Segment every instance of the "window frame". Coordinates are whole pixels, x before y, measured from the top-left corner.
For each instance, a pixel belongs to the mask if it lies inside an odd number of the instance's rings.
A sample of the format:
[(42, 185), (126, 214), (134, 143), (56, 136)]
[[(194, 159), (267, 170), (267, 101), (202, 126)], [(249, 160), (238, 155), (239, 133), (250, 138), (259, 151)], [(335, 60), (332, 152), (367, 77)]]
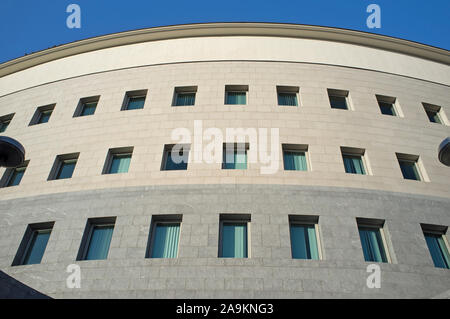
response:
[[(107, 260), (111, 249), (111, 245), (113, 238), (116, 221), (117, 217), (113, 215), (112, 217), (108, 217), (88, 218), (80, 245), (76, 260), (79, 261), (90, 261), (103, 260)], [(88, 254), (94, 229), (96, 227), (110, 227), (113, 226), (113, 231), (109, 245), (107, 257), (103, 259), (86, 259)]]
[[(359, 240), (360, 240), (361, 250), (363, 254), (363, 258), (365, 262), (376, 263), (384, 263), (391, 264), (393, 263), (391, 255), (390, 247), (387, 240), (384, 228), (385, 226), (385, 220), (368, 218), (356, 218)], [(375, 229), (379, 231), (383, 246), (384, 251), (386, 258), (386, 262), (368, 261), (365, 260), (364, 253), (361, 240), (359, 233), (360, 227), (362, 228)]]
[[(70, 179), (72, 178), (75, 171), (76, 166), (78, 162), (79, 154), (81, 153), (77, 152), (79, 153), (74, 153), (57, 155), (55, 159), (54, 163), (47, 180), (49, 181), (52, 180), (59, 180)], [(66, 161), (75, 161), (75, 164), (71, 177), (63, 178), (59, 178), (60, 173), (63, 166)]]
[[(38, 107), (35, 111), (35, 112), (29, 124), (29, 126), (31, 126), (48, 123), (50, 120), (56, 105), (56, 103), (55, 103), (47, 105)], [(45, 122), (41, 122), (42, 116), (46, 113), (47, 113), (50, 112), (49, 119)]]
[[(6, 132), (6, 131), (11, 123), (13, 118), (15, 114), (16, 113), (9, 113), (11, 114), (4, 115), (0, 117), (0, 134)], [(5, 125), (6, 122), (6, 127)]]
[[(172, 214), (170, 215), (153, 215), (151, 222), (145, 258), (154, 259), (175, 259), (179, 258), (180, 247), (180, 243), (182, 230), (182, 214)], [(156, 257), (152, 257), (157, 226), (160, 225), (169, 225), (172, 224), (179, 224), (179, 229), (177, 251), (176, 256), (172, 258)]]
[[(232, 105), (241, 106), (248, 105), (248, 96), (249, 86), (247, 85), (225, 85), (225, 96), (224, 105)], [(231, 93), (244, 93), (245, 95), (245, 102), (244, 104), (240, 104), (236, 103), (237, 104), (229, 103), (228, 102), (228, 94)]]
[(28, 167), (29, 161), (30, 160), (25, 160), (24, 163), (16, 167), (10, 168), (6, 168), (5, 172), (0, 180), (0, 188), (10, 187), (19, 186), (23, 178), (23, 175), (20, 182), (16, 185), (9, 185), (15, 172), (19, 169), (24, 169), (24, 176)]
[[(233, 143), (235, 142), (229, 143), (225, 142), (223, 143), (222, 152), (222, 162), (221, 169), (224, 170), (248, 170), (249, 168), (249, 162), (248, 157), (249, 147), (250, 147), (249, 143)], [(225, 166), (227, 162), (226, 161), (226, 157), (227, 145), (229, 144), (233, 144), (234, 149), (234, 153), (232, 154), (237, 154), (237, 151), (241, 149), (241, 148), (237, 146), (240, 145), (244, 144), (246, 162), (246, 166), (245, 169), (235, 168), (237, 167), (230, 168), (226, 168)], [(237, 163), (232, 162), (235, 164)]]
[[(187, 162), (185, 162), (186, 168), (184, 169), (167, 169), (167, 163), (169, 155), (169, 152), (172, 152), (173, 147), (177, 144), (165, 144), (163, 150), (163, 154), (162, 161), (160, 169), (160, 171), (181, 171), (188, 170), (189, 165), (190, 145), (191, 144), (178, 144), (182, 146), (183, 154), (184, 157), (184, 153), (187, 152)], [(177, 164), (178, 165), (182, 163)]]
[[(219, 233), (218, 254), (218, 258), (235, 259), (251, 259), (251, 214), (219, 214)], [(223, 227), (224, 223), (237, 224), (245, 224), (246, 228), (247, 252), (246, 257), (223, 257)]]
[[(148, 90), (146, 89), (140, 89), (142, 90), (137, 90), (129, 91), (125, 92), (125, 94), (121, 109), (121, 111), (127, 111), (142, 110), (145, 108), (145, 104), (147, 101), (147, 96)], [(144, 103), (142, 107), (142, 108), (131, 109), (127, 108), (129, 107), (130, 100), (133, 98), (144, 98)]]
[(293, 258), (293, 250), (291, 236), (291, 225), (306, 226), (314, 226), (317, 247), (318, 253), (318, 257), (317, 261), (324, 260), (323, 252), (323, 248), (319, 224), (319, 216), (301, 215), (288, 215), (288, 221), (290, 241), (291, 255), (291, 259), (308, 260), (316, 260), (314, 259), (309, 259)]
[(54, 226), (55, 222), (51, 221), (52, 222), (45, 222), (28, 224), (26, 228), (20, 244), (17, 251), (11, 266), (19, 266), (34, 265), (32, 264), (24, 264), (25, 260), (28, 255), (30, 251), (31, 245), (34, 238), (34, 234), (39, 232), (50, 231), (50, 235), (40, 261), (38, 264), (41, 264), (43, 259), (49, 242), (53, 231)]
[[(172, 107), (184, 107), (195, 106), (195, 105), (197, 101), (197, 95), (198, 87), (196, 86), (180, 86), (174, 88), (174, 92), (172, 102)], [(194, 102), (193, 104), (185, 105), (181, 105), (177, 104), (179, 94), (193, 94), (194, 96)]]
[[(73, 115), (74, 119), (76, 117), (82, 117), (94, 115), (97, 108), (98, 104), (100, 100), (100, 95), (96, 95), (98, 96), (94, 96), (82, 98), (80, 99)], [(96, 103), (94, 112), (91, 114), (87, 114), (83, 115), (84, 110), (86, 106), (86, 105), (90, 104), (94, 104), (92, 103)]]
[[(277, 100), (277, 106), (284, 107), (300, 107), (300, 87), (298, 86), (292, 86), (278, 85), (276, 86)], [(294, 94), (295, 96), (296, 105), (294, 105), (280, 104), (280, 94)]]
[[(102, 171), (102, 175), (107, 175), (124, 174), (129, 172), (131, 165), (131, 160), (133, 156), (134, 146), (130, 146), (126, 147), (110, 148), (108, 151), (104, 166)], [(130, 155), (130, 163), (127, 172), (119, 172), (111, 173), (111, 169), (114, 157), (117, 156), (122, 156), (126, 155)]]
[[(350, 102), (350, 92), (347, 90), (337, 89), (327, 88), (328, 99), (329, 101), (330, 107), (331, 109), (342, 110), (353, 110), (352, 106)], [(346, 104), (346, 108), (345, 109), (343, 108), (333, 107), (333, 105), (331, 97), (344, 98), (345, 104)]]
[[(342, 146), (340, 147), (341, 153), (342, 162), (344, 166), (344, 171), (346, 174), (359, 175), (365, 176), (372, 175), (372, 172), (369, 166), (368, 160), (366, 157), (366, 149), (352, 147)], [(359, 156), (361, 160), (362, 165), (364, 169), (364, 174), (353, 173), (349, 172), (346, 171), (344, 156), (357, 157)]]
[[(282, 143), (282, 147), (281, 149), (282, 153), (283, 169), (285, 171), (294, 171), (307, 172), (312, 170), (309, 155), (309, 145), (305, 144), (290, 144)], [(304, 153), (307, 169), (305, 170), (286, 170), (284, 158), (284, 153), (286, 152), (300, 153)]]
[(420, 223), (426, 247), (431, 260), (434, 267), (440, 269), (445, 269), (450, 270), (450, 265), (449, 263), (448, 268), (437, 267), (434, 263), (432, 256), (427, 243), (426, 242), (426, 233), (432, 235), (436, 235), (440, 236), (443, 240), (447, 250), (450, 256), (450, 244), (447, 238), (447, 235), (448, 227), (446, 226), (435, 225)]

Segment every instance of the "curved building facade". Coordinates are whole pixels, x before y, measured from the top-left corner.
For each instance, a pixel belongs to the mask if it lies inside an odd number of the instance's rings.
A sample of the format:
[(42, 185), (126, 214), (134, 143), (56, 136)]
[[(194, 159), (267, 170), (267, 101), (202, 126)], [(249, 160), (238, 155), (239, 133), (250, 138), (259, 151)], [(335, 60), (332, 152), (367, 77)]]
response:
[[(0, 168), (0, 270), (33, 289), (55, 298), (428, 298), (449, 296), (450, 282), (447, 229), (450, 224), (450, 169), (438, 161), (437, 150), (439, 143), (450, 134), (450, 53), (445, 50), (394, 38), (348, 30), (300, 25), (253, 23), (210, 23), (152, 28), (102, 36), (59, 46), (0, 64), (0, 111), (2, 134), (18, 139), (26, 149), (26, 164), (14, 169)], [(176, 163), (171, 148), (181, 144), (186, 163)], [(229, 129), (245, 134), (242, 140), (230, 140)], [(208, 145), (217, 148), (215, 160), (207, 160)], [(269, 157), (265, 158), (262, 151), (267, 143)], [(231, 154), (237, 163), (231, 163), (224, 154)]]

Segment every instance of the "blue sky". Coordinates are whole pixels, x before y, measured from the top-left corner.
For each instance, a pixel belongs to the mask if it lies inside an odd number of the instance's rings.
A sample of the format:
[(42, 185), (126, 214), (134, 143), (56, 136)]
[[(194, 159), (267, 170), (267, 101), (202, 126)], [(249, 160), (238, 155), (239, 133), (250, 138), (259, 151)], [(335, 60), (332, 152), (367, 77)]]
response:
[[(135, 29), (167, 25), (208, 22), (231, 22), (236, 21), (296, 23), (337, 27), (382, 34), (428, 44), (450, 50), (450, 0), (431, 0), (427, 1), (411, 0), (288, 0), (228, 0), (224, 1), (214, 0), (158, 0), (130, 0), (124, 1), (108, 0), (0, 0), (0, 37), (1, 41), (0, 62), (4, 62), (24, 55), (58, 45), (95, 36)], [(368, 29), (366, 22), (368, 15), (365, 8), (372, 3), (378, 4), (381, 8), (382, 29)], [(67, 16), (66, 7), (72, 3), (78, 4), (81, 8), (81, 29), (69, 29), (66, 25)]]

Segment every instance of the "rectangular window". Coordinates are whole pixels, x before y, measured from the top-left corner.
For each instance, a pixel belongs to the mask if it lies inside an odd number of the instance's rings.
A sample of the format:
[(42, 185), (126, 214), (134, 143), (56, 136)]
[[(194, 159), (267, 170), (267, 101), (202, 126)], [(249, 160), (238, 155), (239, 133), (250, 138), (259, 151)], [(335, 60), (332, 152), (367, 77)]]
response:
[(376, 97), (381, 113), (385, 115), (396, 116), (398, 116), (397, 112), (396, 103), (396, 98), (394, 97), (384, 96), (380, 95), (376, 95)]
[(225, 88), (225, 104), (230, 105), (246, 105), (247, 99), (248, 85), (226, 85)]
[(121, 110), (130, 110), (143, 109), (144, 107), (145, 102), (147, 93), (147, 90), (136, 90), (134, 91), (130, 91), (126, 92), (124, 99), (123, 105)]
[(248, 258), (248, 228), (250, 221), (250, 215), (221, 214), (220, 219), (220, 229), (219, 240), (220, 242), (219, 257), (224, 258)]
[(443, 124), (443, 121), (440, 114), (441, 112), (441, 107), (439, 106), (426, 103), (422, 103), (422, 104), (430, 122), (439, 124)]
[(89, 97), (80, 99), (80, 100), (73, 116), (73, 117), (86, 116), (93, 115), (95, 112), (100, 96), (92, 96), (94, 97)]
[(304, 216), (290, 215), (289, 218), (290, 228), (291, 250), (293, 259), (308, 259), (319, 260), (320, 258), (319, 254), (318, 233), (318, 216)]
[(37, 108), (33, 117), (29, 125), (34, 125), (38, 124), (47, 123), (48, 122), (53, 111), (55, 106), (55, 104), (51, 104), (53, 105), (42, 106)]
[(308, 147), (307, 145), (289, 144), (282, 144), (283, 152), (283, 157), (284, 169), (287, 170), (308, 171), (307, 159), (307, 155), (306, 157)]
[(103, 174), (108, 174), (127, 173), (131, 162), (133, 147), (124, 147), (120, 148), (109, 149), (103, 172)]
[(277, 95), (278, 105), (281, 106), (298, 106), (298, 101), (299, 87), (297, 86), (277, 86)]
[(186, 170), (188, 165), (190, 145), (188, 144), (180, 144), (178, 145), (172, 144), (168, 145), (165, 145), (164, 148), (163, 161), (161, 166), (161, 170)]
[(396, 153), (396, 154), (402, 174), (404, 178), (404, 179), (421, 181), (422, 180), (418, 165), (419, 156), (415, 155), (404, 154)]
[(425, 237), (426, 243), (433, 261), (435, 267), (440, 268), (450, 269), (450, 257), (448, 245), (445, 236), (448, 227), (422, 224), (422, 229)]
[(23, 238), (13, 262), (12, 266), (21, 265), (37, 264), (41, 263), (54, 223), (55, 222), (44, 223), (32, 224), (28, 225)]
[(55, 160), (54, 164), (49, 176), (48, 180), (66, 179), (72, 177), (74, 170), (80, 153), (73, 153), (71, 154), (58, 155)]
[(366, 171), (364, 163), (364, 156), (365, 150), (359, 148), (341, 147), (341, 151), (345, 170), (346, 173), (366, 175)]
[(349, 109), (348, 100), (349, 92), (345, 90), (329, 89), (327, 89), (328, 94), (331, 108), (336, 109), (342, 109), (346, 110)]
[(197, 90), (197, 86), (190, 86), (188, 87), (176, 87), (174, 91), (174, 97), (173, 101), (172, 106), (193, 106), (195, 103), (195, 98)]
[(1, 133), (5, 132), (11, 121), (14, 115), (14, 113), (10, 114), (3, 116), (0, 117), (0, 133)]
[(87, 223), (78, 255), (77, 260), (96, 260), (107, 259), (115, 223), (117, 217), (106, 217), (104, 218), (90, 218)]
[(22, 179), (28, 165), (29, 161), (25, 161), (23, 164), (17, 167), (13, 168), (8, 168), (5, 172), (0, 182), (1, 187), (6, 187), (15, 186), (19, 185)]
[(224, 143), (223, 150), (223, 158), (222, 169), (247, 169), (247, 153), (249, 146), (247, 143)]
[(358, 229), (361, 243), (363, 251), (365, 261), (370, 262), (381, 262), (388, 263), (388, 258), (383, 230), (384, 222), (383, 220), (361, 218), (357, 218)]
[(158, 215), (152, 217), (151, 229), (149, 239), (149, 244), (147, 250), (146, 258), (177, 258), (178, 252), (180, 233), (180, 228), (182, 219), (182, 215)]

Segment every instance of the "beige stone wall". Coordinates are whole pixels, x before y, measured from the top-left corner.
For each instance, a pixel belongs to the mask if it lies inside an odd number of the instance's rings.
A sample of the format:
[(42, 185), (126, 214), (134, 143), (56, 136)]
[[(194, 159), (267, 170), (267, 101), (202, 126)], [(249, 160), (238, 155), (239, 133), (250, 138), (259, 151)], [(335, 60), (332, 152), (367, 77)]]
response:
[[(330, 186), (370, 189), (445, 197), (450, 195), (450, 170), (437, 161), (437, 148), (441, 140), (450, 134), (449, 126), (430, 123), (422, 106), (422, 102), (440, 105), (446, 115), (450, 117), (450, 92), (447, 86), (397, 75), (337, 66), (287, 62), (199, 62), (149, 66), (91, 74), (49, 83), (0, 97), (0, 115), (16, 113), (5, 134), (21, 141), (26, 149), (26, 158), (30, 163), (20, 185), (0, 189), (0, 199), (8, 199), (45, 194), (83, 190), (133, 186), (175, 184), (284, 184)], [(160, 171), (164, 144), (175, 143), (171, 139), (172, 129), (182, 127), (193, 129), (194, 120), (203, 120), (203, 128), (214, 127), (224, 130), (228, 128), (280, 128), (280, 143), (309, 144), (310, 172), (297, 172), (281, 170), (272, 175), (261, 174), (259, 164), (250, 164), (247, 170), (222, 170), (220, 164), (202, 164), (190, 163), (187, 171)], [(108, 148), (135, 146), (128, 174), (101, 175)], [(360, 176), (345, 173), (339, 146), (365, 148), (372, 175)], [(419, 155), (430, 182), (403, 180), (395, 152)], [(46, 181), (57, 154), (81, 152), (72, 179)], [(249, 86), (247, 106), (224, 105), (224, 89), (227, 84), (244, 84)], [(300, 86), (300, 107), (281, 107), (277, 105), (276, 85)], [(195, 106), (183, 107), (171, 107), (174, 86), (198, 86)], [(353, 109), (347, 111), (330, 109), (326, 88), (349, 90)], [(120, 111), (125, 91), (149, 89), (143, 110)], [(396, 97), (404, 117), (382, 116), (374, 94)], [(80, 98), (101, 95), (100, 100), (94, 116), (72, 118)], [(32, 126), (28, 125), (37, 107), (57, 103), (49, 123)], [(84, 71), (85, 66), (73, 63), (70, 70), (79, 68)], [(38, 76), (32, 80), (47, 82), (49, 78)], [(439, 76), (449, 78), (443, 65)], [(13, 76), (29, 76), (28, 71)]]

